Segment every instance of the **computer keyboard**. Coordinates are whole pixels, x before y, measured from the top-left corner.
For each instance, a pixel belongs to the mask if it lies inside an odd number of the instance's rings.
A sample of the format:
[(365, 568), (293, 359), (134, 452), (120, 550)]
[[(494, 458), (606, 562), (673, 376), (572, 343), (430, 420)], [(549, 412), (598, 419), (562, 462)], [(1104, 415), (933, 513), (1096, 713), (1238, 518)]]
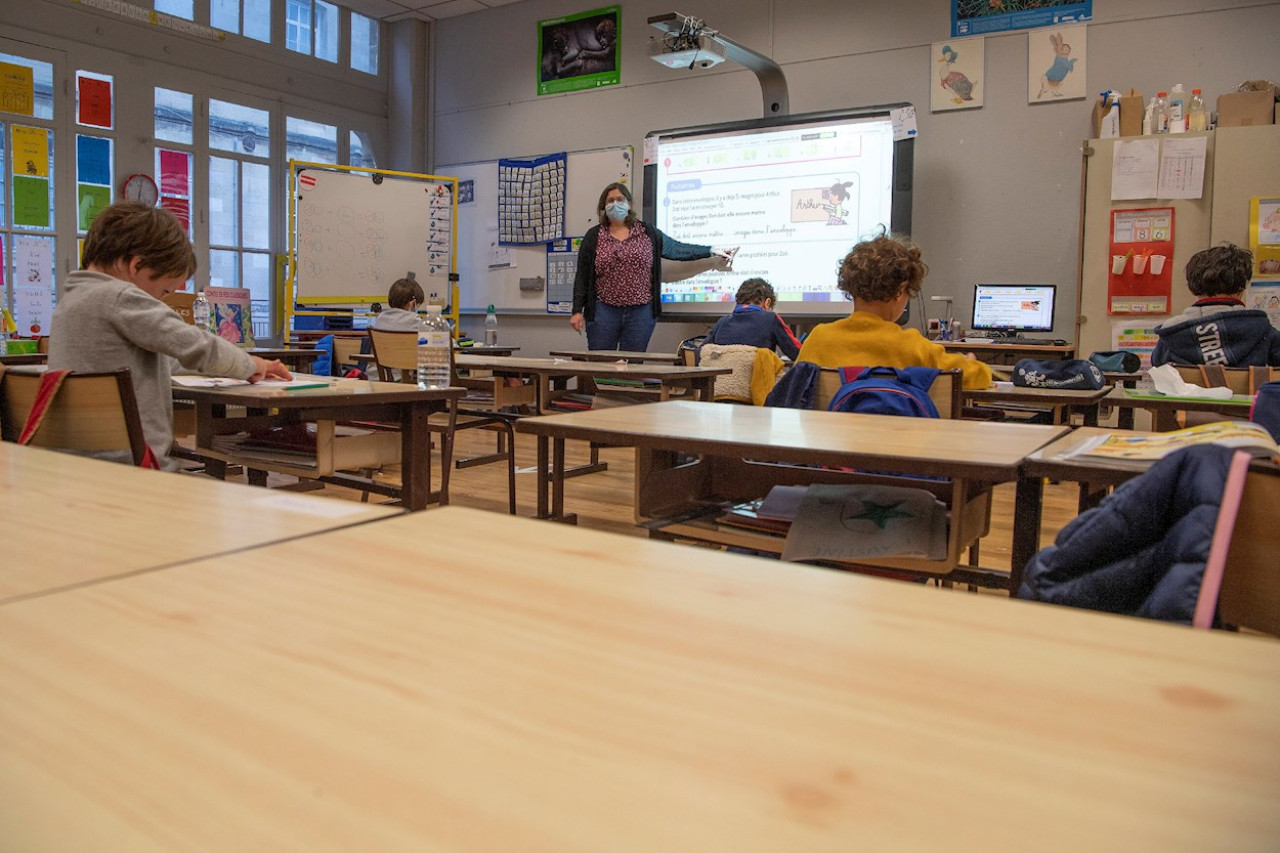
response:
[(971, 344), (992, 344), (1005, 345), (1064, 346), (1067, 342), (1057, 339), (1046, 339), (1014, 336), (1012, 337), (986, 338), (965, 337), (961, 342)]

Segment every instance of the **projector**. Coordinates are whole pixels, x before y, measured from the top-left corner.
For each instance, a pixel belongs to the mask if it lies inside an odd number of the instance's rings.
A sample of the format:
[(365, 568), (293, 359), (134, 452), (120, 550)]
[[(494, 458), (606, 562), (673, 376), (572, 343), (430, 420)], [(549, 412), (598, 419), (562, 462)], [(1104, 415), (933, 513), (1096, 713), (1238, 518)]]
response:
[(677, 38), (673, 44), (667, 44), (661, 39), (650, 39), (650, 58), (666, 67), (674, 69), (709, 68), (726, 60), (724, 47), (706, 34), (690, 38)]

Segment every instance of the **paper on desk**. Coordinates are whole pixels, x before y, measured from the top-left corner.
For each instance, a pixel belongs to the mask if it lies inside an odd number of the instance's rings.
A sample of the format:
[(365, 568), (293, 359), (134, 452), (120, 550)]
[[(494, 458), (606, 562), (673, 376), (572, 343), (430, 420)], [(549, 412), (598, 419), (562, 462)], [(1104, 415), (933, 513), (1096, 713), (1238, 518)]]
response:
[(209, 388), (242, 386), (250, 384), (248, 380), (225, 377), (210, 377), (195, 375), (174, 375), (170, 377), (173, 384), (185, 387), (198, 387)]
[(947, 513), (945, 507), (927, 490), (890, 486), (817, 484), (809, 487), (787, 535), (781, 557), (785, 560), (855, 560), (886, 557), (916, 557), (941, 560), (947, 549)]
[(1208, 388), (1185, 382), (1175, 366), (1168, 364), (1159, 366), (1151, 368), (1148, 374), (1153, 383), (1156, 391), (1167, 396), (1182, 397), (1196, 397), (1212, 399), (1226, 399), (1234, 395), (1229, 387), (1212, 387)]

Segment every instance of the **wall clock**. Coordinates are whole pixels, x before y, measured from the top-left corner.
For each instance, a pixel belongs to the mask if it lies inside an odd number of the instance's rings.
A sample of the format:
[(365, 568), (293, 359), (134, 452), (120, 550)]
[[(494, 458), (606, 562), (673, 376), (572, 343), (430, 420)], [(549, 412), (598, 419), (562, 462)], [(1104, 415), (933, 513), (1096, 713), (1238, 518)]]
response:
[(125, 200), (140, 203), (149, 206), (155, 206), (159, 197), (157, 185), (151, 177), (145, 174), (135, 173), (124, 179), (121, 189), (122, 196)]

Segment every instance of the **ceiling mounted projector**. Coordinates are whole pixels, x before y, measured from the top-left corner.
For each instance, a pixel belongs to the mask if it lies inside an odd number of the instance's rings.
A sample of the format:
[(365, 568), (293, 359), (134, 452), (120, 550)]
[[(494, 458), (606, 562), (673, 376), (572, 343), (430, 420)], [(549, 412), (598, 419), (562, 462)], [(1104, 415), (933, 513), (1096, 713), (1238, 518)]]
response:
[(650, 39), (650, 58), (666, 67), (674, 69), (708, 68), (726, 61), (725, 48), (711, 36), (704, 34), (689, 37), (664, 40)]

